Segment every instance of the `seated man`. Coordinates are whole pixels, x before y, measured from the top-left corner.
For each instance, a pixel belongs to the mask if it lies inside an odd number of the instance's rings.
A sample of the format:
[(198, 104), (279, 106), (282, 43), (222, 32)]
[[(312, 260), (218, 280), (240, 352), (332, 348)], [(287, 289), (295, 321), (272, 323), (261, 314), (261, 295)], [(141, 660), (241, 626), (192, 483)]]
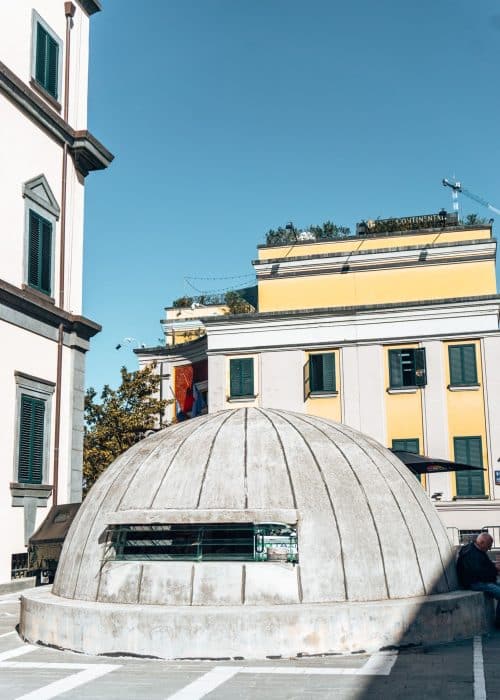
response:
[(495, 623), (496, 628), (500, 628), (500, 586), (496, 582), (498, 571), (500, 571), (500, 565), (492, 562), (487, 553), (491, 549), (493, 541), (492, 537), (487, 533), (481, 533), (474, 541), (462, 547), (460, 550), (457, 561), (457, 574), (460, 582), (463, 587), (476, 591), (483, 591), (497, 600)]

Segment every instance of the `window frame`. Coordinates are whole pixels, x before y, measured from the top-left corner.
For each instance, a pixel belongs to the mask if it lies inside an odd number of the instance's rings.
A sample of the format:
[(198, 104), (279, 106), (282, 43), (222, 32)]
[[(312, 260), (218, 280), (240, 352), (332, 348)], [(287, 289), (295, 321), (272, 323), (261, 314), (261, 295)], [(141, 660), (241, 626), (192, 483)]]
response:
[[(31, 78), (32, 82), (49, 101), (55, 101), (57, 107), (60, 107), (62, 87), (63, 48), (63, 41), (41, 16), (33, 9), (32, 16), (31, 45)], [(42, 28), (56, 44), (58, 49), (57, 64), (56, 95), (52, 94), (37, 78), (37, 53), (38, 31), (38, 25)]]
[[(397, 391), (414, 390), (425, 387), (427, 383), (426, 355), (425, 348), (415, 347), (410, 348), (388, 348), (389, 391)], [(399, 383), (395, 381), (392, 358), (399, 354), (400, 369), (402, 380), (405, 380), (405, 372), (403, 368), (403, 353), (411, 353), (413, 356), (411, 362), (412, 363), (411, 374), (412, 383)]]
[[(468, 387), (475, 387), (479, 386), (478, 369), (477, 362), (476, 343), (459, 343), (457, 344), (452, 344), (448, 345), (448, 358), (449, 376), (450, 380), (449, 387), (455, 388)], [(469, 349), (472, 348), (474, 357), (474, 381), (464, 381), (460, 382), (454, 381), (454, 377), (452, 375), (452, 350), (456, 350), (460, 351), (460, 370), (462, 377), (460, 378), (464, 379), (465, 370), (464, 355), (464, 349)]]
[[(14, 434), (15, 443), (13, 471), (13, 483), (23, 488), (28, 489), (33, 486), (48, 485), (50, 465), (49, 461), (50, 453), (50, 444), (52, 397), (55, 390), (55, 383), (15, 371), (16, 391), (16, 422)], [(23, 396), (29, 397), (33, 399), (43, 401), (45, 406), (44, 416), (43, 433), (42, 476), (41, 484), (37, 482), (19, 482), (20, 441), (21, 433), (21, 413)]]
[[(229, 387), (228, 395), (229, 401), (241, 401), (254, 399), (256, 397), (255, 386), (255, 357), (237, 357), (229, 358)], [(235, 362), (251, 362), (252, 372), (251, 371), (252, 377), (251, 379), (252, 383), (252, 388), (251, 393), (233, 393), (232, 389), (233, 385), (232, 376), (232, 367), (236, 367)], [(243, 384), (243, 379), (241, 376), (240, 380), (240, 384)], [(240, 387), (243, 391), (243, 386)]]
[[(487, 498), (485, 472), (483, 471), (471, 471), (465, 472), (460, 473), (458, 472), (455, 473), (456, 499), (460, 500), (465, 499), (482, 499)], [(473, 476), (481, 477), (483, 490), (482, 493), (474, 494), (459, 494), (459, 478), (471, 480)], [(480, 458), (480, 464), (472, 465), (484, 467), (483, 456), (483, 437), (480, 435), (476, 435), (472, 436), (453, 436), (453, 453), (455, 461), (470, 464), (470, 462), (457, 457), (457, 440), (479, 440), (479, 444), (480, 448), (479, 452)]]
[[(391, 449), (394, 451), (404, 451), (416, 454), (420, 454), (420, 438), (393, 438), (391, 445), (392, 445)], [(412, 443), (416, 443), (416, 451), (408, 449), (408, 443)], [(405, 447), (396, 447), (395, 443), (405, 444)]]
[[(55, 286), (55, 258), (57, 223), (60, 215), (60, 208), (44, 175), (39, 175), (23, 184), (22, 193), (25, 200), (25, 219), (23, 276), (24, 288), (36, 291), (54, 303), (53, 294)], [(42, 219), (48, 222), (51, 226), (50, 259), (49, 284), (50, 291), (44, 291), (40, 287), (30, 284), (29, 277), (30, 255), (30, 226), (31, 212)], [(43, 193), (43, 197), (39, 193)]]
[[(309, 396), (316, 396), (338, 394), (337, 385), (336, 354), (333, 350), (327, 352), (309, 353), (308, 360), (308, 370), (309, 392)], [(322, 362), (322, 388), (318, 388), (314, 386), (315, 371), (313, 371), (313, 364), (317, 359), (319, 357), (323, 358), (328, 357), (332, 357), (332, 364), (333, 386), (332, 388), (324, 388), (324, 358)]]

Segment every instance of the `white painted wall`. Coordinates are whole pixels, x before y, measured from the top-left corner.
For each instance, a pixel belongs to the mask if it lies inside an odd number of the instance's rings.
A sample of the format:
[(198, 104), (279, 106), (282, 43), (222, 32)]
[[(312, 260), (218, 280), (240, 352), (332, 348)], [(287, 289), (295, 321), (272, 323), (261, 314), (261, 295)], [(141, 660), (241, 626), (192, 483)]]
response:
[(260, 385), (260, 398), (259, 405), (266, 408), (274, 408), (300, 412), (304, 410), (303, 379), (303, 367), (305, 360), (304, 352), (300, 350), (289, 350), (291, 351), (267, 352), (260, 353), (260, 361), (261, 378)]
[[(64, 0), (17, 0), (13, 2), (0, 2), (0, 33), (1, 61), (25, 83), (29, 85), (31, 78), (31, 41), (32, 11), (36, 11), (63, 43), (63, 62), (65, 49), (66, 21), (64, 10)], [(75, 2), (76, 9), (71, 32), (71, 59), (69, 109), (69, 123), (76, 129), (86, 129), (87, 117), (88, 66), (89, 54), (89, 18), (79, 4)], [(64, 81), (61, 85), (60, 105), (64, 103)]]

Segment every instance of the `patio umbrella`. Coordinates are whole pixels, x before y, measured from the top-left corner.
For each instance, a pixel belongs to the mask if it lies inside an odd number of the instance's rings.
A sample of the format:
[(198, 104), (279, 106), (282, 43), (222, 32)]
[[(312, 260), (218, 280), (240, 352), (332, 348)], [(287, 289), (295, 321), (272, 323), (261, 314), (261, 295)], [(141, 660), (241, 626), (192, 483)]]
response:
[(483, 467), (474, 466), (438, 458), (433, 458), (405, 451), (395, 450), (391, 450), (405, 465), (417, 475), (423, 474), (467, 470), (479, 470), (484, 471)]

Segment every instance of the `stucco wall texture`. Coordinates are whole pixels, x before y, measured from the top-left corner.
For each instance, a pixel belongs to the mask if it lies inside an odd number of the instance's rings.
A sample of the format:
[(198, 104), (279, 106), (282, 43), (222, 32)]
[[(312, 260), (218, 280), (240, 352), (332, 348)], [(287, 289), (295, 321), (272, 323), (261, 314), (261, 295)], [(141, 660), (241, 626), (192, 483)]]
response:
[[(81, 508), (67, 537), (53, 590), (54, 595), (72, 600), (146, 605), (233, 606), (379, 601), (451, 592), (457, 588), (451, 548), (444, 527), (420, 485), (403, 464), (376, 441), (344, 425), (316, 417), (279, 410), (244, 408), (204, 416), (167, 429), (141, 442), (119, 457), (97, 482)], [(271, 522), (297, 523), (299, 563), (259, 562), (105, 561), (103, 532), (112, 523), (239, 522)]]

